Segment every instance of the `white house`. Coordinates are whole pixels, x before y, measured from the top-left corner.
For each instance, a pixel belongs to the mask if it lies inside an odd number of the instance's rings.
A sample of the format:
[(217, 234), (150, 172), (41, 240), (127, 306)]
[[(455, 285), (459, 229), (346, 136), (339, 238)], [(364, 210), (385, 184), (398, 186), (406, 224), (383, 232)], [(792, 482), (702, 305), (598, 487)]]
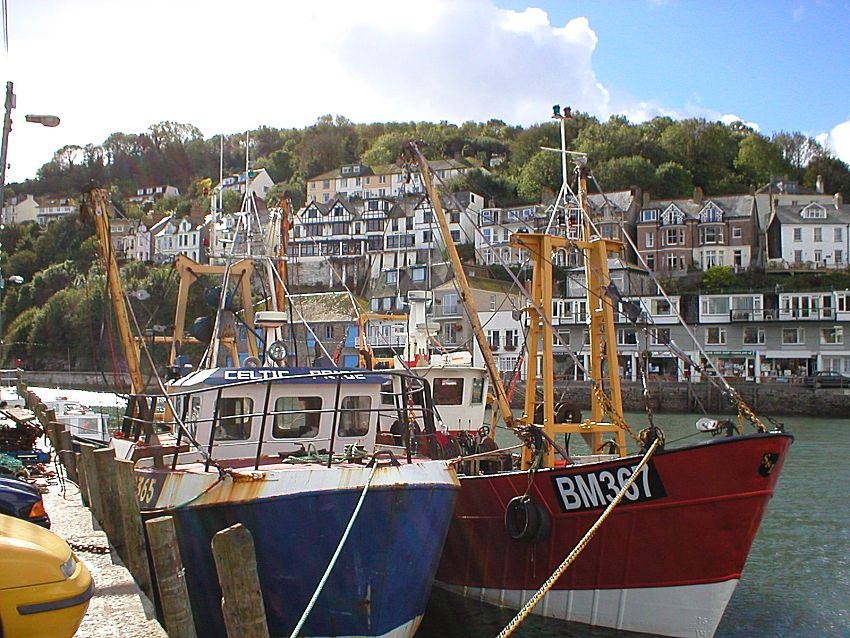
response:
[(813, 202), (795, 206), (777, 206), (768, 227), (767, 239), (769, 264), (783, 267), (838, 268), (846, 268), (848, 264), (848, 256), (850, 221), (850, 207), (844, 206), (840, 196), (836, 194), (833, 204), (829, 205)]
[(229, 190), (245, 195), (246, 191), (256, 195), (264, 200), (266, 193), (275, 183), (264, 168), (259, 169), (253, 169), (226, 177), (220, 183), (215, 186), (214, 191)]

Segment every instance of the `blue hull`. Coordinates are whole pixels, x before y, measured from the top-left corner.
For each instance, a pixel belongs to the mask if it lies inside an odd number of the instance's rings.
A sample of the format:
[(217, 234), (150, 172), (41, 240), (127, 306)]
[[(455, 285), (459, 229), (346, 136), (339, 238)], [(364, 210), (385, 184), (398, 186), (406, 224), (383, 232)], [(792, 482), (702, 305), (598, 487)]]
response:
[[(423, 615), (443, 547), (458, 491), (446, 485), (417, 485), (370, 489), (343, 551), (300, 635), (307, 636), (381, 636)], [(307, 605), (340, 540), (362, 490), (309, 493), (251, 501), (182, 508), (168, 513), (174, 516), (182, 559), (187, 568), (186, 575), (198, 636), (227, 638), (220, 611), (221, 595), (209, 542), (215, 533), (238, 522), (248, 527), (254, 538), (258, 569), (271, 636), (289, 636)]]

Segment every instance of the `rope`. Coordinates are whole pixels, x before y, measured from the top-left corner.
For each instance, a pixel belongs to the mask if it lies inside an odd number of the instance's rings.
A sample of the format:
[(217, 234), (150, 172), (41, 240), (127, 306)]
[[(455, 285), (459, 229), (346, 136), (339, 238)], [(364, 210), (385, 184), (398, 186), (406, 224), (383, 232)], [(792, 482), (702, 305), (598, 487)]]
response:
[(620, 502), (625, 494), (635, 481), (661, 442), (657, 438), (647, 451), (633, 473), (622, 487), (614, 499), (608, 506), (571, 552), (503, 630), (498, 634), (497, 638), (506, 638), (512, 634), (531, 612), (534, 607), (551, 588), (562, 574), (575, 560), (593, 537), (601, 525)]
[(306, 621), (325, 585), (337, 561), (350, 532), (356, 520), (378, 467), (377, 461), (373, 466), (350, 520), (330, 561), (312, 597), (293, 631), (290, 635), (290, 638), (296, 638)]

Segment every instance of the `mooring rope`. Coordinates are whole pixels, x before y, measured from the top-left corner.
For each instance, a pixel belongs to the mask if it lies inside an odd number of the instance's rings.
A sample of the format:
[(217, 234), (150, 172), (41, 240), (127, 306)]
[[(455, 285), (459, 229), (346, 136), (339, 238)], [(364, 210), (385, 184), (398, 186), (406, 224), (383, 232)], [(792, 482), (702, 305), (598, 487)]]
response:
[(498, 634), (497, 638), (506, 638), (513, 633), (531, 612), (536, 605), (551, 588), (562, 574), (572, 563), (583, 550), (609, 515), (620, 502), (625, 494), (635, 481), (660, 443), (660, 439), (656, 439), (647, 451), (633, 473), (622, 487), (614, 499), (608, 506), (593, 525), (570, 553), (502, 631)]
[(339, 557), (350, 532), (358, 516), (379, 464), (375, 461), (353, 513), (327, 568), (324, 573), (312, 597), (293, 631), (290, 635), (290, 638), (296, 638), (310, 614), (330, 575)]

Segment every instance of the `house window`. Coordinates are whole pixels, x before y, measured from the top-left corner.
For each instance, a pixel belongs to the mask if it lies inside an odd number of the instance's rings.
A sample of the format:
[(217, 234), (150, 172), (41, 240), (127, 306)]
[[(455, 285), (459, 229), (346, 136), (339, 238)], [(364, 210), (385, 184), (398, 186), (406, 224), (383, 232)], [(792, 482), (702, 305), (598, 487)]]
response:
[(567, 330), (563, 331), (553, 332), (553, 345), (560, 346), (569, 347), (571, 342), (571, 332)]
[(802, 240), (802, 228), (796, 227), (798, 228), (793, 228), (793, 241), (796, 242), (801, 242)]
[(723, 242), (723, 235), (722, 228), (711, 226), (710, 227), (700, 228), (700, 234), (701, 244), (717, 244)]
[(417, 267), (411, 269), (411, 280), (414, 282), (421, 282), (425, 280), (426, 274), (426, 267)]
[(805, 332), (803, 328), (782, 328), (782, 345), (788, 345), (803, 344), (805, 340)]
[(815, 262), (819, 263), (824, 260), (823, 259), (823, 255), (822, 250), (814, 250), (814, 255), (813, 257)]
[(822, 242), (823, 240), (823, 234), (822, 230), (824, 230), (820, 227), (816, 227), (813, 229), (814, 233), (814, 242)]
[(842, 264), (844, 260), (843, 259), (843, 251), (841, 250), (835, 250), (834, 253), (834, 260), (836, 264)]
[(656, 270), (655, 269), (655, 255), (650, 254), (646, 256), (646, 260), (647, 268), (652, 271)]
[(617, 341), (618, 345), (627, 345), (631, 346), (633, 345), (637, 345), (637, 335), (635, 330), (631, 329), (624, 329), (622, 328), (617, 330)]
[(820, 339), (821, 344), (830, 345), (843, 344), (843, 326), (832, 326), (834, 327), (821, 328)]
[(794, 262), (797, 263), (802, 263), (803, 261), (803, 251), (801, 250), (795, 250), (794, 253)]
[(672, 228), (667, 228), (665, 234), (665, 245), (675, 245), (684, 244), (684, 231), (680, 229)]
[(393, 269), (386, 272), (386, 284), (396, 284), (398, 281), (398, 270)]
[(653, 248), (654, 246), (654, 232), (652, 231), (647, 231), (645, 237), (645, 243), (647, 248)]
[(650, 330), (650, 341), (652, 345), (667, 345), (670, 341), (671, 332), (669, 328), (657, 328)]
[(734, 266), (739, 267), (743, 266), (743, 250), (733, 250), (733, 262)]
[(457, 294), (452, 293), (450, 294), (445, 294), (442, 299), (442, 316), (450, 316), (458, 314), (458, 298)]
[(657, 221), (659, 212), (658, 209), (647, 209), (641, 211), (641, 222), (652, 222)]
[(460, 230), (453, 230), (452, 229), (451, 234), (452, 241), (456, 243), (460, 243), (461, 239), (460, 234)]
[(760, 327), (746, 326), (743, 330), (743, 345), (761, 345), (765, 343), (765, 333), (764, 328)]
[(443, 339), (445, 343), (449, 344), (453, 344), (457, 343), (458, 339), (458, 335), (460, 331), (458, 325), (451, 323), (447, 323), (443, 325)]
[(332, 325), (328, 325), (324, 326), (324, 338), (327, 340), (332, 340), (334, 337), (334, 330)]
[(491, 312), (492, 312), (496, 311), (497, 305), (497, 299), (496, 295), (490, 295), (489, 300), (489, 307)]
[(732, 227), (731, 231), (731, 235), (733, 239), (738, 239), (742, 238), (742, 228), (740, 227)]
[(499, 330), (487, 330), (487, 339), (491, 350), (498, 350), (500, 347), (500, 334), (501, 334)]
[(843, 240), (843, 228), (839, 227), (833, 228), (834, 232), (834, 242), (842, 242)]
[(722, 327), (708, 327), (706, 330), (706, 345), (726, 345), (726, 328)]
[(515, 329), (505, 330), (505, 348), (509, 350), (515, 349), (518, 345), (518, 331)]
[(708, 315), (717, 316), (729, 315), (730, 309), (730, 302), (729, 297), (707, 297), (702, 299), (702, 314), (708, 316)]

